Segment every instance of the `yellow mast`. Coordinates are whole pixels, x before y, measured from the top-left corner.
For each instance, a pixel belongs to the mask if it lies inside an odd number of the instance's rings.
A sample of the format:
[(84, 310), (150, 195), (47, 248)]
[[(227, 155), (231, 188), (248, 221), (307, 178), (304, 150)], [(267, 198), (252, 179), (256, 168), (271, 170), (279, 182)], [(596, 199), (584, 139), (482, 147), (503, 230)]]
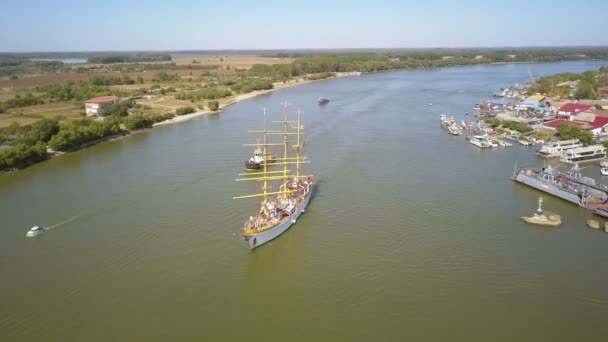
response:
[[(301, 157), (301, 141), (299, 136), (301, 135), (300, 111), (298, 111), (298, 121), (287, 121), (287, 102), (285, 102), (285, 108), (284, 119), (281, 121), (273, 121), (271, 122), (283, 124), (283, 130), (267, 130), (267, 115), (266, 108), (264, 108), (264, 125), (262, 130), (248, 131), (255, 133), (262, 133), (263, 139), (262, 143), (258, 142), (255, 144), (243, 144), (243, 146), (262, 146), (265, 161), (261, 172), (249, 172), (238, 175), (246, 177), (237, 179), (235, 181), (263, 181), (262, 193), (233, 197), (233, 199), (237, 199), (257, 197), (263, 197), (262, 206), (263, 213), (267, 214), (267, 210), (266, 206), (269, 196), (281, 194), (285, 199), (292, 192), (288, 190), (287, 185), (290, 179), (297, 179), (311, 177), (311, 175), (300, 175), (299, 168), (301, 164), (309, 163), (311, 162)], [(269, 156), (268, 146), (284, 146), (283, 157), (274, 158), (273, 165), (277, 166), (282, 165), (284, 166), (283, 170), (277, 171), (269, 171), (269, 167), (266, 161), (266, 157)], [(288, 157), (289, 140), (288, 136), (293, 134), (297, 135), (296, 156), (294, 157)], [(284, 190), (269, 192), (270, 189), (268, 181), (283, 180)], [(283, 135), (283, 142), (277, 143), (268, 142), (267, 135)], [(287, 127), (288, 124), (298, 124), (297, 132), (288, 132)], [(297, 174), (293, 175), (287, 166), (295, 163), (297, 170)]]
[[(283, 137), (284, 149), (283, 157), (286, 161), (288, 157), (287, 154), (288, 147), (287, 128), (287, 101), (285, 101), (284, 116), (284, 120), (283, 122), (284, 126), (283, 133), (284, 133)], [(284, 166), (283, 174), (284, 178), (283, 183), (283, 191), (287, 191), (288, 178), (287, 180), (288, 172), (287, 163), (285, 163)], [(286, 192), (283, 197), (287, 199), (287, 192)]]
[[(264, 108), (264, 112), (263, 135), (263, 154), (264, 158), (263, 167), (263, 172), (267, 174), (267, 139), (266, 137), (267, 123), (266, 108)], [(262, 205), (264, 213), (267, 214), (267, 207), (268, 185), (267, 180), (264, 176), (263, 187), (263, 198)]]
[(301, 147), (300, 144), (300, 131), (301, 127), (300, 120), (300, 109), (298, 109), (297, 120), (297, 134), (296, 155), (296, 181), (299, 180), (300, 156)]

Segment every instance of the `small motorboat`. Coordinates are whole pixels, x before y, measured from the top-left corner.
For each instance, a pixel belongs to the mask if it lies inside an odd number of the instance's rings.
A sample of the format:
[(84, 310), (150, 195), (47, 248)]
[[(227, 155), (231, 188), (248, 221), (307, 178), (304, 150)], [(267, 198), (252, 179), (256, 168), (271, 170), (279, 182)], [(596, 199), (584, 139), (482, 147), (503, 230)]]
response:
[(608, 162), (604, 161), (603, 160), (600, 164), (600, 171), (602, 175), (607, 176), (608, 176)]
[(552, 215), (546, 216), (543, 212), (541, 207), (542, 203), (542, 197), (539, 197), (538, 204), (539, 202), (539, 206), (536, 212), (532, 216), (528, 217), (520, 217), (524, 222), (532, 224), (548, 226), (559, 226), (561, 223), (561, 217), (558, 215)]
[(430, 103), (427, 105), (431, 106), (434, 104)]
[(329, 99), (324, 97), (320, 97), (318, 101), (319, 104), (321, 105), (326, 104), (330, 101)]
[(46, 228), (38, 225), (33, 227), (27, 232), (26, 236), (28, 237), (32, 237), (37, 236), (45, 232), (46, 230)]

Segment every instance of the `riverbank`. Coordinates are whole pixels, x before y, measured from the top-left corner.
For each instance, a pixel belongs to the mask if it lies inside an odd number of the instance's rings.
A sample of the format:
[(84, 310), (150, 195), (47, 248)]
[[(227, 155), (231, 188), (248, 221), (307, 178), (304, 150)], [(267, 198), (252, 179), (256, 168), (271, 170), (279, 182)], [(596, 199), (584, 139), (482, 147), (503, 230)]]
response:
[(254, 91), (249, 93), (237, 95), (233, 100), (224, 104), (216, 111), (204, 110), (171, 118), (160, 122), (154, 123), (151, 127), (133, 130), (125, 130), (120, 134), (110, 136), (87, 142), (69, 151), (54, 151), (49, 149), (46, 158), (41, 160), (30, 162), (19, 168), (12, 168), (4, 170), (0, 170), (0, 174), (15, 172), (35, 164), (83, 149), (95, 145), (105, 142), (114, 140), (121, 139), (134, 133), (150, 130), (156, 127), (188, 121), (200, 116), (210, 114), (218, 114), (222, 112), (224, 108), (232, 105), (255, 97), (261, 95), (270, 93), (275, 91), (324, 80), (340, 78), (351, 76), (356, 76), (361, 75), (361, 72), (346, 72), (344, 73), (336, 73), (335, 76), (321, 79), (309, 80), (301, 78), (281, 83), (274, 84), (272, 89)]
[(285, 82), (273, 84), (274, 88), (265, 90), (259, 90), (244, 94), (237, 95), (233, 100), (223, 105), (221, 105), (217, 111), (204, 110), (180, 116), (153, 124), (154, 127), (177, 123), (184, 122), (203, 115), (220, 113), (227, 107), (235, 104), (255, 97), (260, 95), (267, 94), (272, 92), (297, 86), (308, 84), (315, 82), (326, 80), (346, 77), (351, 76), (357, 76), (361, 75), (361, 72), (345, 72), (343, 73), (336, 73), (335, 76), (322, 79), (312, 80), (307, 80), (303, 78)]

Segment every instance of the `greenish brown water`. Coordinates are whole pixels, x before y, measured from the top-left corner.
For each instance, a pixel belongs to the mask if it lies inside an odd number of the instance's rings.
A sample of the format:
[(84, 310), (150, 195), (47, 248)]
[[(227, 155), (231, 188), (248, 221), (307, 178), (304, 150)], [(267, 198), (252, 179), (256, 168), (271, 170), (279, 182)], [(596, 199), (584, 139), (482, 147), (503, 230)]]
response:
[[(439, 127), (439, 114), (450, 110), (460, 121), (471, 108), (501, 86), (528, 80), (528, 67), (535, 75), (597, 68), (605, 62), (572, 62), (564, 63), (462, 67), (432, 70), (388, 72), (314, 83), (261, 96), (228, 108), (222, 115), (210, 115), (75, 152), (0, 178), (0, 341), (226, 340), (355, 341), (386, 340), (549, 341), (605, 341), (608, 337), (608, 268), (608, 234), (587, 230), (584, 221), (592, 216), (586, 211), (561, 200), (545, 196), (545, 208), (562, 215), (563, 225), (553, 230), (523, 224), (518, 217), (534, 212), (539, 192), (510, 182), (513, 166), (537, 164), (532, 148), (518, 146), (483, 152), (459, 137), (452, 137)], [(306, 148), (319, 182), (313, 201), (295, 226), (279, 238), (252, 253), (237, 234), (244, 221), (259, 208), (256, 200), (231, 200), (234, 195), (251, 192), (256, 185), (233, 182), (251, 151), (240, 144), (256, 140), (245, 131), (259, 127), (264, 106), (278, 119), (284, 99), (302, 109), (308, 136)], [(54, 227), (37, 239), (25, 238), (26, 231), (35, 223)], [(583, 173), (600, 178), (598, 166), (592, 166)], [(324, 108), (315, 103), (321, 95), (332, 99)]]

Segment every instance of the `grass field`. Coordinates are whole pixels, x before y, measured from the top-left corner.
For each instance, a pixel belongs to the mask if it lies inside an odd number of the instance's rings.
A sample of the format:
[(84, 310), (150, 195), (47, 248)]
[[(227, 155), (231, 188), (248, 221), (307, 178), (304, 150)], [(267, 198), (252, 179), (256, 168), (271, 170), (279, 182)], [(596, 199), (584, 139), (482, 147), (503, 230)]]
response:
[(176, 100), (173, 96), (162, 96), (157, 98), (136, 100), (137, 103), (143, 105), (148, 105), (148, 106), (166, 111), (173, 111), (180, 107), (189, 106), (196, 107), (196, 104), (194, 104), (190, 101), (184, 100)]
[(203, 65), (219, 65), (223, 67), (229, 66), (232, 68), (242, 68), (249, 69), (254, 64), (289, 64), (294, 60), (290, 58), (277, 58), (261, 57), (253, 55), (174, 55), (173, 60), (176, 64), (181, 65), (193, 64), (193, 61), (198, 61), (194, 64)]
[[(0, 89), (14, 89), (29, 88), (42, 85), (61, 83), (72, 81), (87, 81), (93, 76), (100, 75), (126, 75), (134, 79), (141, 76), (148, 84), (159, 73), (163, 71), (170, 74), (177, 74), (183, 77), (193, 76), (194, 77), (199, 76), (205, 71), (215, 74), (221, 74), (223, 75), (232, 73), (234, 69), (249, 69), (254, 64), (286, 64), (290, 63), (294, 60), (290, 58), (276, 58), (262, 57), (251, 55), (175, 55), (172, 60), (178, 65), (189, 65), (196, 61), (195, 65), (220, 65), (219, 69), (199, 70), (182, 69), (178, 70), (153, 70), (141, 72), (129, 72), (109, 71), (105, 69), (92, 69), (88, 72), (84, 73), (71, 72), (36, 75), (20, 78), (16, 80), (10, 80), (0, 79)], [(83, 67), (91, 67), (94, 65), (88, 64)]]
[(0, 127), (8, 127), (11, 123), (16, 122), (21, 125), (25, 125), (36, 121), (43, 118), (52, 118), (57, 116), (61, 116), (67, 119), (75, 119), (82, 118), (80, 113), (84, 110), (75, 107), (73, 103), (69, 102), (61, 102), (57, 103), (49, 103), (41, 105), (9, 109), (6, 113), (0, 113)]
[[(248, 69), (255, 64), (285, 64), (290, 63), (294, 60), (290, 58), (273, 58), (248, 55), (175, 54), (172, 62), (184, 67), (188, 65), (217, 65), (221, 67), (214, 69), (170, 69), (139, 71), (117, 71), (109, 70), (110, 66), (87, 64), (78, 67), (90, 68), (84, 72), (76, 72), (76, 70), (70, 72), (23, 76), (16, 80), (0, 79), (0, 102), (13, 98), (20, 93), (22, 97), (25, 91), (33, 91), (33, 87), (51, 84), (59, 84), (69, 82), (88, 81), (95, 76), (127, 76), (136, 81), (140, 77), (144, 79), (144, 84), (120, 85), (109, 86), (113, 89), (118, 89), (128, 94), (137, 94), (141, 88), (149, 88), (154, 84), (158, 84), (164, 87), (173, 87), (179, 92), (188, 92), (199, 87), (201, 83), (207, 83), (214, 87), (218, 82), (218, 77), (235, 74), (235, 69)], [(5, 127), (14, 122), (24, 125), (34, 122), (42, 118), (61, 116), (67, 119), (81, 118), (82, 109), (76, 108), (73, 101), (61, 103), (48, 103), (41, 105), (17, 108), (13, 108), (4, 113), (0, 113), (0, 127)], [(208, 100), (201, 100), (194, 103), (188, 100), (177, 100), (174, 93), (161, 94), (156, 93), (155, 97), (148, 99), (138, 99), (137, 103), (148, 107), (150, 109), (137, 109), (136, 112), (143, 112), (147, 114), (157, 114), (171, 112), (180, 107), (191, 106), (199, 110), (207, 107)], [(180, 80), (168, 82), (154, 82), (153, 79), (161, 72), (180, 75)], [(235, 101), (238, 95), (217, 99), (222, 106)], [(49, 100), (42, 94), (34, 93), (35, 96), (43, 96), (44, 102)], [(116, 64), (111, 66), (116, 69)]]
[(0, 80), (0, 89), (23, 88), (35, 87), (36, 86), (41, 85), (58, 83), (62, 83), (70, 81), (84, 81), (89, 79), (89, 75), (85, 74), (77, 73), (55, 73), (51, 74), (47, 74), (20, 78), (16, 80)]

